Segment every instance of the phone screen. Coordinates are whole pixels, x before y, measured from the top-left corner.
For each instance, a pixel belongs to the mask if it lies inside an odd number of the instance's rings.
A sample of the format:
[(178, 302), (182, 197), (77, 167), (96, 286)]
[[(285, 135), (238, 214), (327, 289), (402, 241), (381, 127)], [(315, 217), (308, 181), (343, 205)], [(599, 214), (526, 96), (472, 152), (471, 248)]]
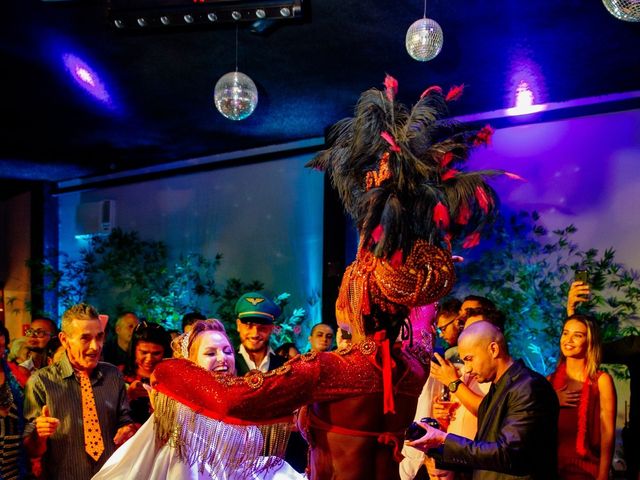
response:
[(586, 270), (576, 270), (575, 279), (575, 281), (580, 282), (582, 282), (586, 284), (589, 283), (589, 278), (588, 271)]

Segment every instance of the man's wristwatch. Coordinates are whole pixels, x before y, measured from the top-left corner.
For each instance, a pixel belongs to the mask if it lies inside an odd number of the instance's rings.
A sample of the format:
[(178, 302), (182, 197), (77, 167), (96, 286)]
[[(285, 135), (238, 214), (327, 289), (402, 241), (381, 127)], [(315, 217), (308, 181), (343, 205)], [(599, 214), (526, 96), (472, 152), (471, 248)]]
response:
[(448, 384), (448, 388), (450, 392), (455, 393), (462, 382), (461, 378), (456, 380)]

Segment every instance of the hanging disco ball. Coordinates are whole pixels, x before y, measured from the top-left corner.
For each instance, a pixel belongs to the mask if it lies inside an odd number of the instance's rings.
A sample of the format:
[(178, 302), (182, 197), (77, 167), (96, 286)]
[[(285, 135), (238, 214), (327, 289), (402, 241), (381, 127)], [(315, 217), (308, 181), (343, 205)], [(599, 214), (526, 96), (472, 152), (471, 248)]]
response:
[(443, 44), (443, 33), (439, 24), (432, 19), (422, 18), (413, 23), (409, 28), (406, 35), (406, 49), (410, 56), (416, 60), (421, 61), (429, 61), (436, 57), (441, 51)]
[(215, 85), (214, 96), (215, 105), (218, 111), (224, 116), (229, 119), (238, 121), (246, 118), (252, 114), (256, 107), (258, 102), (258, 94), (256, 86), (250, 77), (240, 72), (230, 72), (222, 76)]
[(603, 3), (609, 12), (615, 17), (623, 21), (636, 22), (640, 22), (640, 0), (603, 0)]

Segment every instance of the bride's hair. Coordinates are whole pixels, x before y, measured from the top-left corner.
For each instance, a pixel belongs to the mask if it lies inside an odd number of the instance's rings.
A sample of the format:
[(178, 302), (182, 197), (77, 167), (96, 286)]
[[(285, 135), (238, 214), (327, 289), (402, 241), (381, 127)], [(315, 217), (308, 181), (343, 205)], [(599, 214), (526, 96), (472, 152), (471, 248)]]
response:
[(224, 326), (220, 320), (211, 318), (213, 319), (201, 320), (196, 321), (190, 331), (179, 336), (174, 339), (171, 344), (174, 358), (185, 358), (193, 361), (195, 356), (199, 342), (200, 333), (207, 331), (215, 331), (220, 333), (226, 338), (230, 345), (232, 344), (228, 337)]

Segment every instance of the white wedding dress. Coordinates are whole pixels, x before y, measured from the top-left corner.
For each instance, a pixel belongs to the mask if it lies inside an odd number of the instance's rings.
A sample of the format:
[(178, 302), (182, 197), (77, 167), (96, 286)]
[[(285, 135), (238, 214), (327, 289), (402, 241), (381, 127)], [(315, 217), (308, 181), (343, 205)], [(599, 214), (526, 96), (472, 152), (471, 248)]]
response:
[(297, 472), (287, 463), (283, 460), (275, 466), (265, 471), (262, 467), (271, 457), (261, 457), (257, 459), (255, 472), (232, 472), (222, 467), (196, 463), (191, 466), (181, 460), (178, 456), (177, 450), (166, 443), (156, 453), (153, 415), (142, 426), (135, 435), (119, 448), (108, 460), (92, 480), (137, 480), (141, 479), (150, 480), (306, 480), (306, 476)]

